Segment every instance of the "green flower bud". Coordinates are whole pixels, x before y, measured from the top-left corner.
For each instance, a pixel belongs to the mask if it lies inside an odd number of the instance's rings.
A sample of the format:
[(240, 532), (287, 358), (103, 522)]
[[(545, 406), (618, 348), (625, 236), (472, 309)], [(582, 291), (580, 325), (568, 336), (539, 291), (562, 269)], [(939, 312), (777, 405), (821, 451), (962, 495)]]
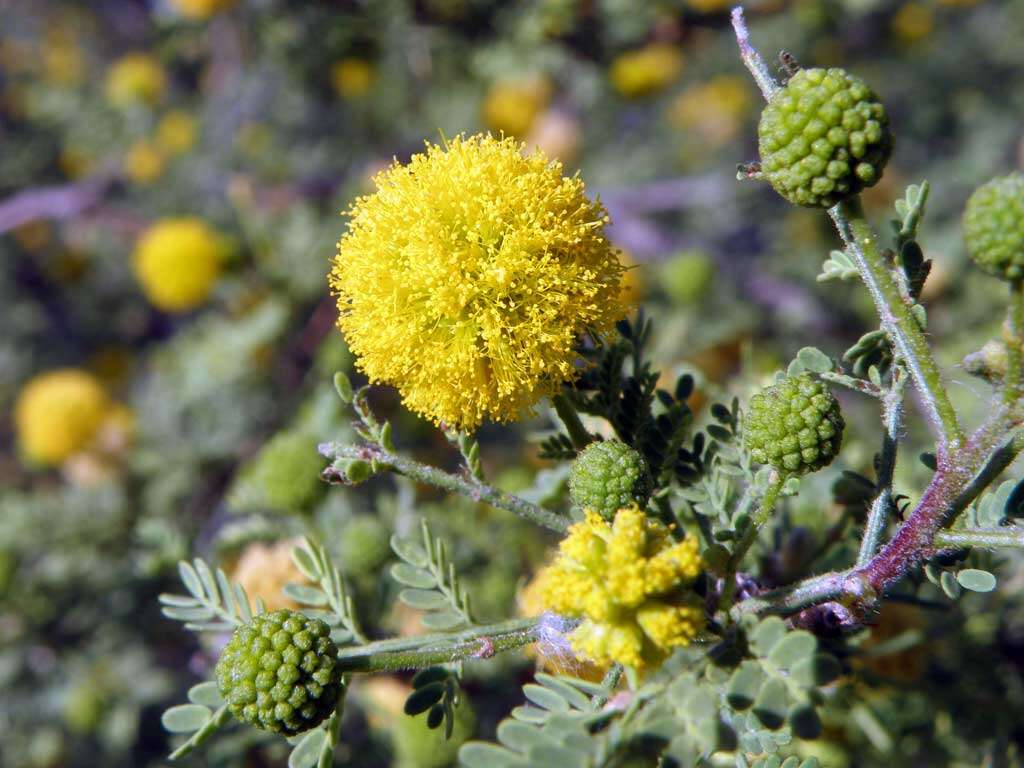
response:
[(877, 183), (892, 151), (893, 141), (885, 108), (865, 83), (843, 70), (814, 68), (798, 71), (772, 98), (762, 113), (758, 130), (762, 172), (777, 192), (794, 204), (812, 207), (828, 207)]
[(336, 668), (338, 649), (330, 637), (328, 624), (291, 610), (283, 609), (254, 617), (253, 621), (236, 629), (223, 651), (215, 669), (215, 675), (220, 691), (235, 717), (258, 728), (289, 736), (314, 728), (333, 713), (340, 691), (340, 683)]
[(572, 467), (569, 478), (570, 496), (574, 504), (584, 509), (593, 510), (608, 519), (612, 519), (617, 511), (634, 503), (644, 506), (652, 490), (652, 483), (647, 465), (643, 457), (634, 449), (619, 441), (603, 441), (590, 444), (580, 453)]
[(1014, 173), (1007, 176), (993, 179), (975, 190), (968, 201), (963, 219), (964, 235), (969, 256), (983, 270), (1003, 279), (1014, 280), (1024, 277), (1024, 174)]
[(840, 448), (845, 424), (838, 403), (824, 385), (807, 374), (794, 377), (788, 377), (754, 395), (750, 400), (744, 423), (744, 443), (756, 463), (770, 465), (784, 474), (799, 475), (825, 467), (833, 460)]

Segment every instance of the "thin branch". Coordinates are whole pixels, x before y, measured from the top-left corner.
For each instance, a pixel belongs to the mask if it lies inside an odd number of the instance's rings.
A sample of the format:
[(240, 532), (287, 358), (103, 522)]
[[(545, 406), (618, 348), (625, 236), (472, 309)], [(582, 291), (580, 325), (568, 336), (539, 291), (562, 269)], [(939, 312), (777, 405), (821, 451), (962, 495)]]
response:
[(884, 434), (877, 472), (877, 486), (879, 491), (869, 510), (857, 561), (858, 566), (866, 565), (874, 555), (888, 520), (889, 513), (893, 505), (892, 485), (897, 453), (898, 437), (902, 425), (905, 376), (901, 365), (897, 364), (893, 368), (893, 383), (883, 399), (883, 420)]
[(486, 502), (492, 506), (512, 512), (534, 523), (563, 534), (572, 521), (521, 498), (498, 489), (386, 451), (381, 447), (373, 445), (356, 446), (329, 442), (318, 445), (319, 453), (329, 459), (356, 459), (375, 463), (379, 466), (423, 483), (456, 493), (478, 502)]
[(0, 202), (0, 234), (14, 229), (24, 224), (41, 219), (66, 219), (77, 215), (100, 203), (116, 177), (109, 173), (105, 173), (66, 185), (43, 187), (22, 191)]
[(769, 101), (780, 88), (756, 48), (751, 44), (749, 34), (744, 17), (744, 12), (742, 6), (734, 8), (731, 15), (732, 23), (742, 59), (745, 65), (750, 72), (759, 88), (765, 100)]
[(552, 405), (565, 427), (575, 449), (581, 451), (594, 440), (593, 436), (586, 430), (576, 410), (565, 396), (560, 393), (552, 397)]
[(736, 586), (736, 580), (735, 576), (743, 559), (770, 518), (774, 510), (786, 478), (777, 471), (773, 471), (769, 479), (768, 486), (755, 513), (751, 518), (742, 537), (737, 543), (727, 563), (721, 601), (721, 607), (726, 610), (730, 607)]
[(997, 529), (964, 529), (946, 530), (938, 532), (934, 539), (934, 545), (938, 548), (966, 548), (973, 547), (996, 548), (1024, 548), (1024, 528), (1015, 526)]
[(496, 653), (519, 648), (541, 639), (543, 618), (534, 617), (507, 621), (455, 633), (443, 633), (379, 641), (364, 646), (341, 649), (337, 655), (342, 671), (369, 673), (413, 669), (476, 658), (489, 658)]
[(1012, 406), (1020, 400), (1022, 393), (1022, 345), (1024, 345), (1024, 280), (1016, 279), (1010, 282), (1010, 294), (1005, 332), (1006, 356), (1007, 361), (1003, 399), (1006, 404)]
[(829, 213), (844, 244), (848, 255), (854, 262), (874, 302), (884, 329), (894, 345), (897, 354), (904, 362), (916, 384), (929, 419), (940, 434), (939, 453), (947, 453), (963, 442), (963, 434), (925, 336), (910, 308), (903, 300), (886, 262), (878, 248), (875, 234), (865, 220), (858, 200), (854, 198), (839, 203), (829, 209)]

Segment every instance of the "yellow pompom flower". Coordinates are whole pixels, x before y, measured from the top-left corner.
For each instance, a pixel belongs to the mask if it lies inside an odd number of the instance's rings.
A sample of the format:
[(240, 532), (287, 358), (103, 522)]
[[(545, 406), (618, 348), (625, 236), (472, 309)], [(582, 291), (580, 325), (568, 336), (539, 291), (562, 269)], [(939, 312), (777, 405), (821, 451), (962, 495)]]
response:
[(375, 78), (375, 74), (372, 64), (365, 59), (354, 57), (346, 57), (334, 63), (331, 69), (331, 82), (337, 94), (347, 99), (354, 99), (365, 95), (370, 89)]
[(705, 613), (700, 597), (688, 589), (703, 568), (695, 538), (675, 542), (664, 525), (647, 517), (636, 505), (619, 510), (612, 522), (589, 510), (584, 521), (571, 526), (552, 565), (546, 569), (539, 590), (545, 607), (559, 615), (584, 619), (568, 637), (574, 652), (596, 664), (620, 663), (639, 671), (661, 663), (675, 648), (689, 645), (705, 627)]
[(168, 312), (181, 312), (190, 310), (202, 304), (208, 297), (220, 273), (224, 249), (222, 238), (199, 218), (184, 217), (161, 220), (149, 228), (139, 239), (134, 252), (134, 272), (145, 294), (153, 305)]
[(547, 79), (538, 77), (524, 79), (500, 81), (491, 86), (481, 108), (482, 119), (486, 127), (492, 131), (522, 138), (527, 136), (540, 113), (547, 107), (551, 94), (551, 86)]
[(165, 152), (171, 155), (178, 155), (189, 151), (194, 144), (197, 132), (196, 119), (186, 111), (180, 110), (171, 110), (160, 119), (156, 131), (156, 144)]
[(225, 10), (235, 5), (236, 0), (170, 0), (170, 4), (184, 17), (199, 20), (206, 19), (218, 12)]
[(354, 202), (347, 233), (341, 238), (329, 280), (338, 302), (339, 325), (362, 370), (374, 381), (396, 385), (409, 409), (439, 423), (470, 430), (486, 419), (511, 421), (579, 373), (576, 343), (583, 332), (607, 333), (624, 312), (619, 290), (622, 268), (603, 232), (608, 217), (602, 206), (587, 199), (581, 178), (563, 176), (561, 164), (538, 152), (524, 156), (517, 141), (486, 136), (454, 139), (414, 156), (406, 166), (397, 164), (373, 178), (377, 191)]
[(638, 50), (621, 54), (613, 61), (610, 70), (610, 77), (612, 84), (619, 93), (628, 98), (639, 98), (662, 91), (677, 79), (683, 68), (683, 56), (674, 46), (663, 43), (652, 43)]
[(113, 105), (123, 107), (141, 103), (151, 106), (157, 103), (163, 95), (166, 88), (166, 76), (160, 64), (151, 55), (140, 53), (132, 53), (122, 57), (112, 65), (107, 76), (106, 85), (107, 97)]
[(142, 185), (148, 185), (157, 179), (163, 174), (166, 162), (164, 154), (153, 142), (146, 140), (136, 142), (130, 146), (125, 156), (123, 166), (124, 172), (128, 179)]
[(59, 369), (36, 376), (24, 386), (15, 405), (14, 418), (19, 448), (23, 456), (31, 462), (42, 465), (56, 465), (89, 447), (104, 423), (111, 403), (102, 384), (92, 374), (76, 369)]

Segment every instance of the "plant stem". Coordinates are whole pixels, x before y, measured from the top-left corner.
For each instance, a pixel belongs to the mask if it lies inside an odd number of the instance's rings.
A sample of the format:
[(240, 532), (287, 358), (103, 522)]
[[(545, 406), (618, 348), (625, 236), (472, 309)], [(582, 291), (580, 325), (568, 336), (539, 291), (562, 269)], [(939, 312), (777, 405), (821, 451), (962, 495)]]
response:
[(939, 531), (935, 536), (933, 542), (936, 548), (958, 548), (981, 547), (990, 548), (1009, 547), (1024, 548), (1024, 527), (1012, 527), (993, 529), (956, 529)]
[(897, 442), (902, 423), (904, 374), (900, 364), (893, 366), (893, 380), (892, 385), (883, 398), (883, 417), (884, 435), (879, 460), (876, 485), (879, 491), (869, 510), (862, 538), (856, 566), (865, 566), (875, 553), (888, 520), (888, 516), (893, 504), (892, 485), (897, 453)]
[(364, 646), (341, 649), (338, 654), (340, 668), (344, 671), (367, 673), (415, 669), (474, 658), (488, 658), (497, 653), (522, 647), (541, 638), (541, 618), (516, 619), (455, 633), (442, 633), (379, 641)]
[(846, 248), (848, 256), (854, 261), (874, 302), (883, 327), (910, 373), (919, 391), (929, 419), (940, 434), (939, 453), (947, 453), (963, 441), (963, 434), (924, 334), (909, 306), (902, 298), (885, 259), (880, 252), (875, 235), (866, 221), (858, 199), (854, 198), (841, 202), (829, 209), (829, 213)]
[(582, 450), (594, 440), (593, 436), (586, 430), (576, 410), (564, 395), (558, 394), (551, 398), (553, 407), (566, 428), (573, 445), (578, 451)]
[(1016, 279), (1010, 283), (1010, 295), (1007, 316), (1007, 326), (1005, 330), (1005, 338), (1007, 361), (1003, 399), (1006, 404), (1012, 406), (1020, 400), (1022, 393), (1021, 389), (1022, 379), (1022, 345), (1024, 345), (1024, 280)]
[(757, 538), (763, 527), (771, 517), (786, 478), (777, 471), (773, 471), (770, 476), (766, 490), (755, 513), (751, 518), (742, 537), (737, 543), (727, 563), (721, 599), (721, 609), (728, 610), (731, 605), (736, 586), (736, 580), (735, 576), (744, 557)]
[(328, 459), (358, 459), (375, 463), (382, 467), (420, 482), (459, 494), (478, 502), (483, 501), (495, 507), (512, 512), (534, 523), (563, 534), (570, 524), (570, 520), (514, 495), (484, 484), (470, 481), (459, 476), (386, 451), (381, 447), (373, 445), (358, 446), (329, 442), (318, 445), (318, 451)]
[[(942, 525), (953, 520), (1005, 470), (1024, 449), (1024, 430), (1018, 432), (990, 453), (968, 483), (963, 481), (963, 472), (950, 472), (941, 466), (917, 506), (891, 541), (864, 566), (852, 570), (829, 573), (807, 579), (792, 585), (750, 597), (736, 604), (730, 612), (734, 620), (745, 614), (775, 613), (790, 614), (812, 605), (842, 597), (860, 600), (873, 600), (917, 564), (925, 553), (937, 546), (965, 546), (950, 538), (960, 534), (955, 530), (942, 530)], [(998, 417), (977, 431), (966, 447), (987, 443), (1002, 421)], [(1006, 541), (1004, 531), (992, 531), (985, 534), (999, 534)], [(1007, 544), (978, 544), (978, 546), (1007, 546)]]
[(773, 95), (779, 90), (779, 86), (757, 50), (750, 42), (749, 33), (743, 15), (743, 7), (737, 7), (732, 10), (731, 18), (742, 60), (754, 79), (766, 101), (770, 101)]

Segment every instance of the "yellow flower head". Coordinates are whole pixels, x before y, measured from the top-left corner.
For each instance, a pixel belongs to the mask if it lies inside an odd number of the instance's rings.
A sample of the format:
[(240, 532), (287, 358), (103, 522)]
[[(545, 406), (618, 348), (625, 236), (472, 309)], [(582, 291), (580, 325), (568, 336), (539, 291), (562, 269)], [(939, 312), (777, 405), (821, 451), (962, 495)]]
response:
[(27, 383), (21, 392), (15, 405), (14, 418), (19, 447), (26, 459), (41, 465), (57, 465), (90, 445), (105, 421), (110, 405), (106, 391), (97, 379), (85, 371), (74, 369), (59, 369), (37, 376)]
[(161, 119), (156, 130), (156, 142), (161, 149), (168, 154), (175, 155), (181, 154), (190, 150), (195, 142), (197, 130), (196, 119), (186, 111), (180, 110), (172, 110)]
[(170, 0), (172, 5), (183, 17), (200, 20), (208, 18), (216, 13), (229, 8), (235, 4), (236, 0)]
[(334, 63), (331, 69), (331, 81), (336, 93), (344, 98), (351, 99), (359, 98), (367, 93), (373, 84), (375, 74), (371, 63), (365, 59), (353, 57), (346, 57)]
[(434, 421), (465, 429), (475, 428), (487, 417), (501, 422), (512, 419), (577, 375), (576, 339), (584, 332), (606, 333), (623, 314), (619, 285), (622, 268), (603, 232), (608, 217), (602, 206), (586, 199), (582, 179), (563, 177), (561, 165), (538, 152), (525, 157), (516, 141), (479, 135), (430, 146), (404, 166), (396, 164), (375, 177), (376, 193), (356, 200), (329, 279), (338, 301), (339, 325), (360, 366), (372, 381), (395, 384), (408, 408)]
[(548, 79), (537, 77), (524, 79), (500, 81), (491, 86), (482, 105), (482, 119), (487, 128), (495, 132), (503, 133), (522, 138), (526, 137), (538, 116), (547, 106), (550, 99), (551, 87)]
[(139, 103), (143, 103), (152, 106), (158, 102), (163, 95), (166, 88), (166, 78), (163, 68), (151, 55), (140, 53), (132, 53), (122, 57), (112, 65), (107, 76), (106, 86), (108, 99), (113, 105), (124, 107)]
[(208, 297), (220, 273), (224, 249), (221, 237), (199, 218), (166, 218), (151, 226), (142, 236), (136, 245), (133, 264), (136, 277), (150, 302), (157, 307), (168, 312), (181, 312), (190, 310), (202, 304)]
[(674, 46), (664, 43), (652, 43), (638, 50), (621, 54), (613, 61), (610, 70), (611, 83), (619, 93), (628, 98), (640, 98), (663, 90), (676, 80), (683, 68), (683, 56)]
[(135, 143), (128, 149), (124, 159), (124, 172), (129, 179), (139, 184), (146, 185), (151, 183), (157, 179), (163, 174), (166, 162), (163, 152), (151, 141), (143, 140)]
[(619, 510), (611, 524), (596, 512), (587, 511), (585, 520), (572, 526), (538, 588), (545, 606), (559, 615), (584, 619), (568, 637), (575, 652), (597, 664), (620, 663), (638, 670), (660, 663), (674, 648), (687, 645), (704, 629), (705, 613), (699, 597), (688, 588), (703, 568), (695, 539), (673, 540), (664, 525), (649, 518), (636, 506)]

